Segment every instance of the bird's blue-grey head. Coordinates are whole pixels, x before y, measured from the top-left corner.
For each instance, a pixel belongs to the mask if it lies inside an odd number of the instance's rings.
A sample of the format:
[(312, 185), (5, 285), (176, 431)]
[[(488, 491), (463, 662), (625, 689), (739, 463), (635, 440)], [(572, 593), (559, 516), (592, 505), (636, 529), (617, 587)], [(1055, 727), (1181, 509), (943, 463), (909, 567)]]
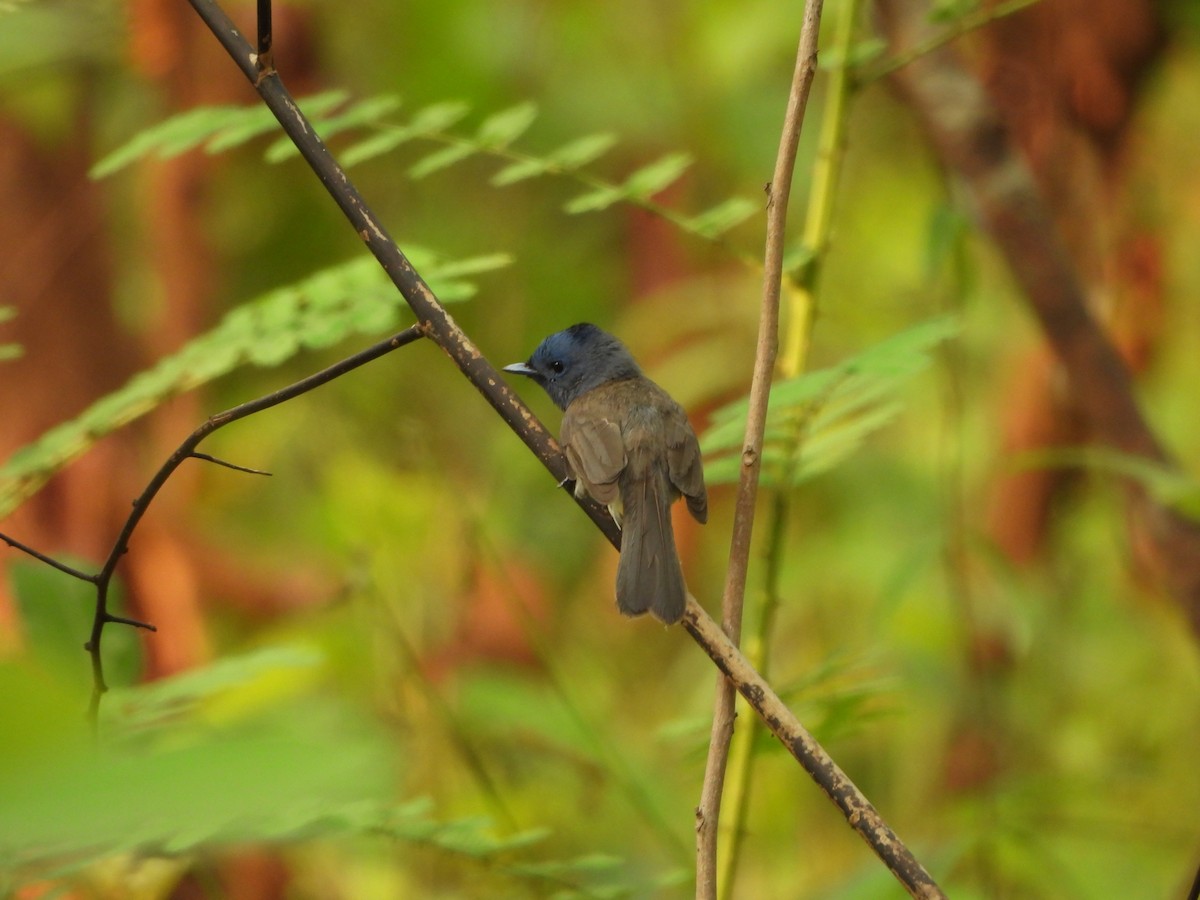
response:
[(618, 339), (592, 324), (580, 323), (545, 338), (526, 362), (506, 366), (503, 370), (530, 377), (544, 388), (556, 405), (564, 410), (577, 397), (607, 382), (640, 376), (641, 371), (627, 349)]

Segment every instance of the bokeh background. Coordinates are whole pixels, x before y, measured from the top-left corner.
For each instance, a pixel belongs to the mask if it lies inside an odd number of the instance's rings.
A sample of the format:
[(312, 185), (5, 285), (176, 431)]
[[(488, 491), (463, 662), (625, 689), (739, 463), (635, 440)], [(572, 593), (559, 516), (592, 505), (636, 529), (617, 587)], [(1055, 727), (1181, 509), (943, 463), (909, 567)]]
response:
[[(1, 884), (12, 896), (282, 897), (685, 896), (691, 892), (693, 820), (704, 764), (715, 670), (681, 630), (618, 617), (611, 596), (616, 554), (434, 345), (419, 343), (211, 438), (208, 453), (273, 473), (270, 479), (189, 463), (155, 502), (118, 573), (121, 609), (158, 626), (157, 634), (108, 632), (100, 752), (86, 735), (88, 588), (9, 549), (0, 550)], [(1003, 264), (878, 67), (887, 61), (865, 4), (853, 14), (853, 54), (829, 49), (845, 0), (827, 2), (822, 57), (798, 160), (791, 245), (798, 253), (833, 69), (848, 60), (854, 74), (827, 246), (821, 246), (812, 320), (784, 322), (807, 341), (806, 369), (830, 367), (936, 316), (958, 323), (917, 377), (895, 384), (887, 425), (799, 485), (763, 491), (747, 626), (756, 629), (771, 565), (770, 679), (953, 897), (1180, 897), (1200, 862), (1200, 656), (1186, 610), (1163, 590), (1128, 529), (1125, 497), (1112, 471), (1044, 465), (1021, 453), (1085, 441), (1052, 362)], [(343, 103), (394, 94), (402, 104), (329, 141), (335, 154), (437, 102), (465, 102), (462, 121), (353, 167), (355, 183), (396, 239), (441, 265), (504, 254), (506, 262), (455, 280), (453, 316), (496, 365), (524, 359), (545, 334), (584, 319), (617, 332), (704, 432), (714, 411), (747, 391), (761, 289), (762, 191), (774, 161), (799, 28), (801, 3), (313, 2), (276, 5), (277, 66), (295, 95), (345, 90)], [(273, 134), (216, 153), (148, 154), (101, 180), (88, 177), (94, 164), (167, 117), (207, 104), (253, 106), (256, 97), (188, 5), (173, 0), (0, 2), (0, 308), (0, 459), (14, 453), (216, 327), (230, 311), (365, 253), (305, 165), (264, 159)], [(1044, 0), (958, 38), (1025, 150), (1096, 307), (1129, 362), (1151, 424), (1188, 472), (1200, 463), (1200, 262), (1199, 13), (1189, 0)], [(408, 323), (393, 297), (380, 320), (325, 348), (300, 346), (147, 405), (146, 414), (97, 440), (0, 521), (0, 531), (88, 570), (102, 562), (134, 498), (173, 448), (210, 414), (285, 385)], [(788, 755), (761, 735), (755, 744), (734, 897), (894, 897), (900, 889)], [(579, 171), (496, 187), (489, 179), (509, 161), (485, 152), (418, 179), (410, 168), (495, 113), (528, 102), (539, 116), (510, 149), (535, 158), (585, 134), (613, 134), (610, 151)], [(707, 528), (676, 520), (689, 586), (715, 611), (728, 552), (733, 491), (714, 484)], [(694, 163), (650, 202), (569, 215), (564, 203), (677, 151)], [(755, 212), (712, 241), (678, 223), (735, 196)], [(986, 18), (988, 4), (937, 1), (928, 10), (946, 30)], [(532, 384), (516, 386), (553, 430), (559, 414)], [(253, 35), (251, 4), (228, 10)]]

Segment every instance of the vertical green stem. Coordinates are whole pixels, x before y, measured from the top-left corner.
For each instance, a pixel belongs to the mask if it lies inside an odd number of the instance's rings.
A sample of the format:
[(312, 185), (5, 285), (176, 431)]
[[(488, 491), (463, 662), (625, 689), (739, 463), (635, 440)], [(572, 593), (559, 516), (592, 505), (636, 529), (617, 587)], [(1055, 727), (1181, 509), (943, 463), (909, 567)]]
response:
[[(860, 0), (843, 0), (835, 26), (833, 50), (839, 61), (829, 76), (802, 240), (807, 262), (785, 281), (788, 318), (779, 365), (779, 376), (783, 379), (798, 376), (806, 366), (817, 307), (816, 289), (821, 261), (828, 248), (835, 197), (843, 162), (849, 102), (854, 85), (849, 63)], [(728, 813), (721, 819), (721, 844), (725, 849), (718, 862), (718, 898), (731, 898), (746, 824), (754, 768), (753, 749), (762, 726), (738, 698), (738, 727), (732, 742), (724, 803)], [(757, 601), (755, 627), (744, 644), (747, 657), (764, 676), (769, 670), (770, 642), (780, 601), (780, 572), (791, 505), (788, 485), (799, 457), (804, 427), (802, 418), (795, 420), (793, 448), (773, 496), (766, 549), (766, 574), (764, 590)]]

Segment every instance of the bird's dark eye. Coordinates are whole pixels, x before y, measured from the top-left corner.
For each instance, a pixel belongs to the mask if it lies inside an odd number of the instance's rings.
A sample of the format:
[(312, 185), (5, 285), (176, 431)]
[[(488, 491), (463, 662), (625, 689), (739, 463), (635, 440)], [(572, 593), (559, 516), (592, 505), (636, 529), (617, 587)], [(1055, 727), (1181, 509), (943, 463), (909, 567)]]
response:
[(564, 363), (560, 360), (555, 360), (550, 363), (549, 367), (554, 374), (561, 374), (564, 370)]

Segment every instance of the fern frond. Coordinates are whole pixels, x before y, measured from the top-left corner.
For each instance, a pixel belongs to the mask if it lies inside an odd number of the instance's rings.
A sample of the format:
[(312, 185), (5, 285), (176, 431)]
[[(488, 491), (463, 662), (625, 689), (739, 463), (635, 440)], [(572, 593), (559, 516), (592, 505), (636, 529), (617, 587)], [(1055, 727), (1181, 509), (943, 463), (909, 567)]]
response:
[[(906, 383), (930, 365), (934, 348), (957, 332), (957, 321), (951, 317), (940, 317), (915, 326), (835, 366), (810, 372), (772, 386), (762, 457), (762, 474), (764, 483), (793, 486), (831, 468), (859, 448), (867, 437), (894, 419), (903, 408), (897, 394)], [(705, 475), (710, 484), (730, 483), (738, 479), (748, 402), (743, 399), (715, 412), (712, 427), (702, 436), (701, 447), (706, 456)]]
[[(703, 240), (714, 241), (758, 211), (762, 204), (735, 195), (694, 216), (679, 213), (652, 200), (653, 196), (680, 178), (694, 160), (686, 153), (670, 153), (615, 181), (582, 171), (616, 145), (612, 134), (600, 133), (582, 136), (541, 155), (512, 149), (512, 145), (528, 130), (538, 115), (534, 103), (520, 103), (486, 117), (471, 134), (452, 130), (466, 117), (470, 108), (458, 101), (437, 103), (417, 110), (405, 124), (390, 121), (401, 102), (389, 94), (348, 103), (345, 92), (330, 92), (300, 100), (300, 106), (326, 141), (339, 134), (370, 130), (367, 135), (354, 140), (338, 155), (347, 168), (391, 152), (417, 139), (443, 145), (419, 158), (406, 169), (412, 179), (425, 178), (474, 156), (488, 156), (503, 163), (489, 181), (499, 188), (535, 177), (554, 176), (570, 178), (587, 189), (564, 203), (564, 210), (570, 214), (598, 212), (621, 202), (640, 207)], [(278, 128), (265, 107), (202, 107), (181, 113), (140, 133), (99, 161), (90, 172), (94, 178), (105, 177), (148, 155), (165, 158), (202, 145), (209, 154), (225, 151)], [(264, 159), (274, 164), (298, 155), (293, 143), (282, 137), (268, 145)], [(744, 263), (755, 268), (759, 264), (751, 255), (732, 251)]]
[[(318, 272), (294, 284), (273, 290), (230, 311), (214, 329), (192, 340), (179, 351), (138, 374), (118, 390), (96, 401), (76, 418), (58, 426), (15, 453), (0, 468), (0, 518), (8, 513), (45, 483), (48, 478), (104, 436), (147, 413), (168, 398), (197, 387), (245, 365), (277, 366), (305, 349), (321, 349), (337, 343), (354, 334), (378, 334), (397, 327), (402, 305), (394, 286), (373, 258), (363, 257)], [(502, 253), (457, 260), (444, 260), (428, 250), (408, 245), (409, 256), (444, 302), (467, 299), (476, 289), (468, 277), (507, 265), (511, 259)]]
[[(88, 172), (92, 179), (107, 177), (135, 162), (151, 156), (161, 159), (167, 159), (207, 143), (206, 149), (211, 153), (226, 151), (263, 134), (275, 132), (279, 124), (265, 106), (226, 106), (198, 107), (171, 117), (137, 134), (127, 142), (98, 161)], [(345, 91), (333, 91), (311, 96), (300, 101), (301, 110), (314, 121), (322, 119), (324, 114), (344, 103), (348, 95)]]

